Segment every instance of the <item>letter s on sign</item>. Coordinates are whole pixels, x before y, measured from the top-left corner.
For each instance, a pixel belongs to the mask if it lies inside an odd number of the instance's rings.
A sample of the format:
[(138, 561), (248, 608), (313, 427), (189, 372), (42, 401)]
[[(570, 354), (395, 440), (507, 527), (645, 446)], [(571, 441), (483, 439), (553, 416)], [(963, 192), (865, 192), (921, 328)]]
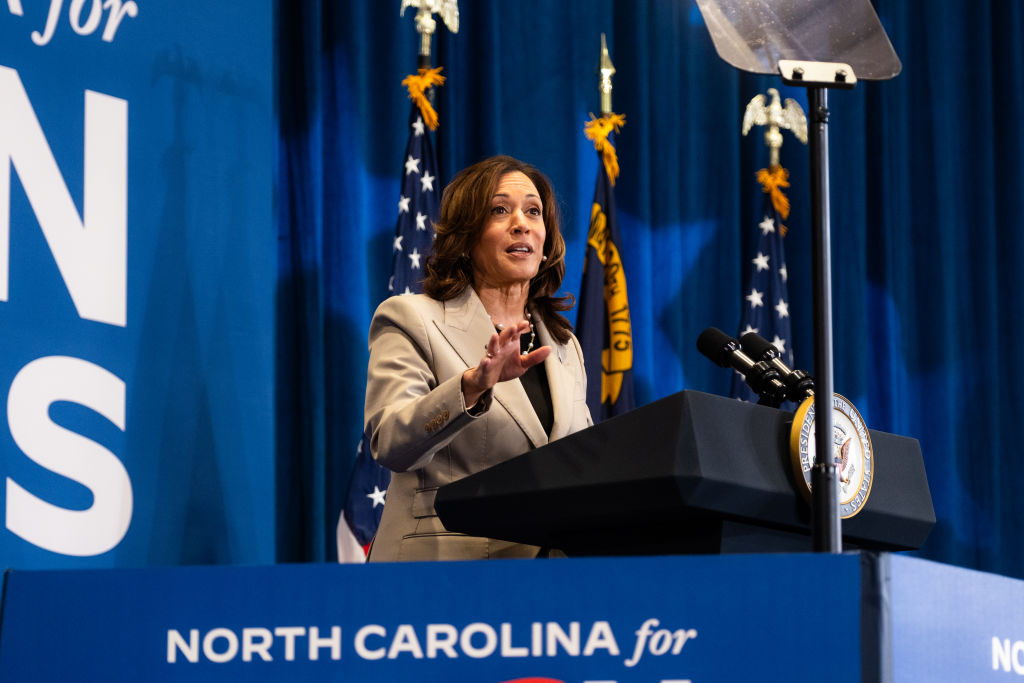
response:
[(49, 417), (49, 406), (56, 401), (68, 401), (83, 405), (102, 415), (124, 432), (125, 426), (126, 388), (122, 380), (102, 367), (84, 360), (63, 356), (38, 358), (25, 366), (12, 381), (7, 404), (8, 422), (12, 437), (20, 449), (37, 464), (84, 485), (91, 490), (94, 498), (92, 506), (85, 510), (71, 510), (54, 505), (30, 493), (8, 476), (6, 480), (6, 526), (14, 533), (33, 544), (56, 553), (74, 556), (94, 556), (110, 550), (122, 540), (130, 525), (133, 505), (131, 482), (126, 469), (116, 455), (97, 443), (52, 422)]

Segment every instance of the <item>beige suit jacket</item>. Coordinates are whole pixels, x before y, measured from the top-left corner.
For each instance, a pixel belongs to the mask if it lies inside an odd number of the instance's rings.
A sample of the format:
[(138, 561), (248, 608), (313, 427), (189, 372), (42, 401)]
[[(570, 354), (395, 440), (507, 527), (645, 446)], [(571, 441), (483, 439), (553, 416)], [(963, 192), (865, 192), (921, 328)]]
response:
[(466, 411), (461, 386), (462, 373), (479, 362), (494, 328), (475, 290), (469, 288), (461, 295), (444, 303), (424, 295), (395, 296), (382, 303), (373, 317), (369, 336), (370, 348), (365, 413), (374, 458), (393, 472), (380, 527), (371, 550), (371, 561), (442, 560), (537, 556), (539, 548), (449, 532), (439, 520), (433, 505), (438, 487), (526, 452), (592, 424), (586, 401), (586, 383), (581, 350), (575, 336), (565, 345), (555, 343), (538, 315), (534, 315), (538, 346), (549, 345), (553, 351), (544, 362), (555, 416), (549, 440), (519, 379), (499, 383), (480, 400), (484, 410), (475, 416)]

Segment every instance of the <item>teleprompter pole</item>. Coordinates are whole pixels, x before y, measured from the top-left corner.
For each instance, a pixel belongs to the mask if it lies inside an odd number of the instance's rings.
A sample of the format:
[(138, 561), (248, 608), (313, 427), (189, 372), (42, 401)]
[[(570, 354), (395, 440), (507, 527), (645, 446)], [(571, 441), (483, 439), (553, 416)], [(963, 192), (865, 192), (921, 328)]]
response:
[(811, 244), (812, 250), (813, 308), (815, 346), (814, 365), (815, 387), (814, 411), (815, 417), (815, 462), (812, 472), (812, 526), (813, 548), (816, 552), (837, 553), (842, 552), (842, 537), (838, 495), (838, 475), (832, 452), (833, 416), (832, 411), (833, 383), (833, 362), (831, 300), (830, 207), (828, 168), (828, 120), (827, 89), (813, 85), (807, 89), (810, 120), (809, 140), (812, 224)]

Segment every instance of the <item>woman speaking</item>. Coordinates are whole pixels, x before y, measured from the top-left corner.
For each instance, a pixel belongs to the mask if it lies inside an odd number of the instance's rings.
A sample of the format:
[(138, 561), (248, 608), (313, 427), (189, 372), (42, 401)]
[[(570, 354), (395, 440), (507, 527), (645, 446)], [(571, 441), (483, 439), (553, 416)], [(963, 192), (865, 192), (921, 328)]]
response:
[(369, 556), (370, 561), (402, 561), (537, 557), (544, 552), (538, 547), (449, 532), (438, 519), (433, 503), (438, 487), (504, 461), (592, 424), (586, 401), (586, 380), (580, 346), (561, 312), (573, 306), (571, 297), (555, 297), (564, 275), (564, 246), (553, 189), (547, 178), (534, 167), (507, 156), (489, 158), (461, 171), (444, 190), (434, 246), (426, 265), (425, 294), (392, 297), (381, 304), (372, 319), (369, 336), (370, 352), (365, 410), (374, 458), (393, 472), (380, 525)]

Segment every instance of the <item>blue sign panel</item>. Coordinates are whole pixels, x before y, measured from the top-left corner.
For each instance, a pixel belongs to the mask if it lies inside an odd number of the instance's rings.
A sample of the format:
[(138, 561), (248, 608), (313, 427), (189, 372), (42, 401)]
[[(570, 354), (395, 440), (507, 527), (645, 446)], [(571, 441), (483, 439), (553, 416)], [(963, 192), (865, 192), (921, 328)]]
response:
[(268, 562), (273, 560), (273, 319), (275, 238), (272, 219), (273, 95), (272, 1), (266, 0), (182, 4), (139, 0), (0, 1), (0, 331), (0, 565), (10, 567), (99, 567), (208, 562)]
[(902, 556), (891, 556), (890, 572), (893, 667), (896, 681), (1004, 681), (1017, 676), (1024, 676), (1024, 581)]
[(760, 556), (588, 559), (340, 566), (326, 565), (9, 573), (0, 641), (0, 678), (15, 680), (285, 680), (539, 682), (557, 683), (722, 681), (727, 680), (860, 681), (860, 559), (852, 555)]

